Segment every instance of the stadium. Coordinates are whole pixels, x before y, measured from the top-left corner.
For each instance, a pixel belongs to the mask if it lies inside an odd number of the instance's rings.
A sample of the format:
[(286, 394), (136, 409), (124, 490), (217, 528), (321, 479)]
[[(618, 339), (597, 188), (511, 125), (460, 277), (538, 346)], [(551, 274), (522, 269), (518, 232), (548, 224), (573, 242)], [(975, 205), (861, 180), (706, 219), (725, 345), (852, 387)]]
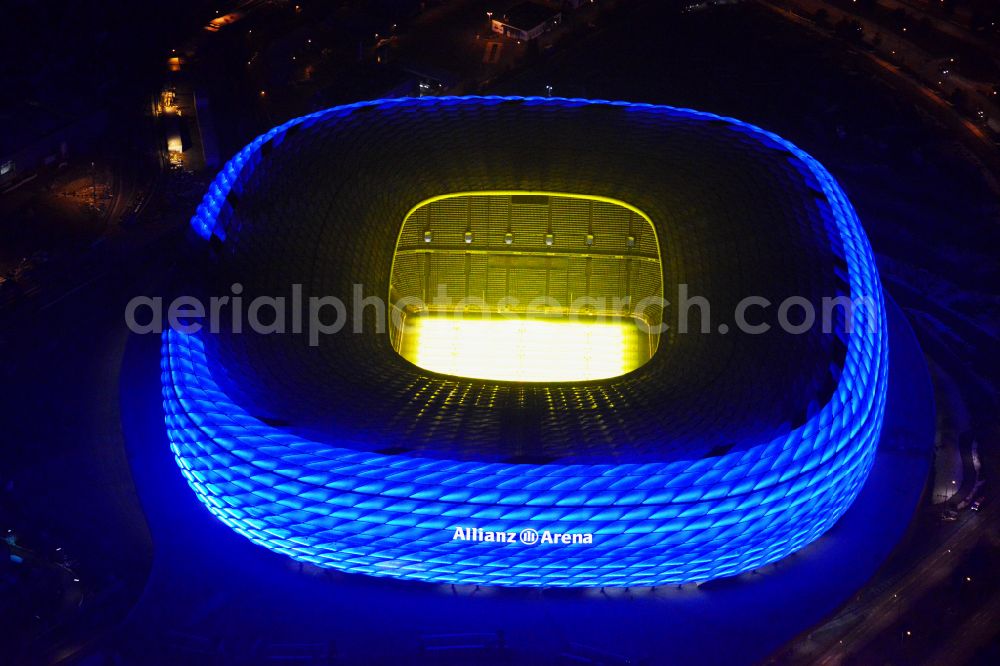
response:
[[(162, 340), (162, 382), (168, 437), (181, 472), (206, 507), (225, 524), (252, 541), (296, 560), (352, 573), (455, 584), (561, 587), (656, 585), (706, 581), (757, 569), (799, 550), (829, 530), (857, 497), (872, 467), (885, 410), (888, 369), (886, 314), (871, 250), (847, 196), (821, 165), (786, 140), (738, 120), (663, 106), (566, 98), (397, 98), (336, 107), (288, 122), (253, 141), (222, 169), (192, 221), (210, 269), (200, 286), (207, 294), (240, 283), (245, 298), (280, 295), (299, 284), (305, 296), (351, 298), (357, 285), (392, 304), (382, 322), (376, 309), (364, 309), (360, 329), (322, 337), (314, 346), (307, 336), (167, 331)], [(723, 318), (750, 295), (771, 303), (839, 297), (876, 303), (824, 331), (684, 332), (661, 305), (681, 290), (701, 297)], [(442, 287), (460, 308), (433, 305)]]

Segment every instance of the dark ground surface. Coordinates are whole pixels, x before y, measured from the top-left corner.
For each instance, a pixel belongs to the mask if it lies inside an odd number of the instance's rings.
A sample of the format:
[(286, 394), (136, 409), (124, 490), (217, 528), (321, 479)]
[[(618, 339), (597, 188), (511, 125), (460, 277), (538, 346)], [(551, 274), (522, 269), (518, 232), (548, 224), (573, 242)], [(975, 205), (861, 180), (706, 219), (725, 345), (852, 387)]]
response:
[[(983, 441), (984, 461), (995, 478), (996, 331), (1000, 328), (997, 203), (962, 147), (948, 138), (931, 117), (869, 75), (861, 58), (842, 54), (839, 46), (803, 33), (762, 10), (750, 7), (658, 20), (657, 3), (649, 3), (601, 33), (539, 63), (526, 74), (502, 83), (497, 92), (539, 94), (551, 83), (555, 94), (616, 98), (690, 106), (751, 121), (785, 136), (820, 159), (843, 184), (857, 207), (879, 257), (885, 283), (914, 323), (922, 346), (959, 378)], [(7, 426), (2, 436), (2, 516), (37, 542), (69, 549), (90, 600), (71, 616), (50, 609), (37, 620), (14, 596), (4, 595), (3, 622), (19, 645), (78, 645), (80, 635), (99, 640), (143, 591), (154, 549), (125, 454), (117, 373), (127, 339), (120, 314), (129, 295), (161, 293), (179, 250), (171, 240), (158, 237), (119, 252), (114, 264), (6, 317), (0, 325), (0, 355), (4, 386), (0, 417)], [(244, 563), (211, 569), (232, 574), (236, 592), (262, 598), (284, 585), (292, 597), (334, 599), (341, 584), (356, 591), (356, 599), (395, 593), (395, 584), (343, 578), (315, 582), (310, 572), (255, 579), (258, 566), (282, 569), (270, 554), (253, 548)], [(366, 602), (365, 611), (329, 620), (340, 634), (368, 626), (398, 627), (408, 636), (442, 628), (423, 619), (418, 605), (427, 593), (404, 590), (389, 607)], [(186, 599), (201, 600), (204, 614), (149, 619), (165, 631), (204, 619), (206, 634), (227, 623), (225, 616), (203, 609), (228, 603), (201, 592), (205, 578), (187, 579), (179, 568), (175, 579), (154, 573), (147, 595), (169, 588), (181, 609)], [(171, 541), (178, 560), (194, 574), (219, 557), (169, 532), (155, 539)], [(642, 625), (617, 652), (653, 647), (661, 627), (643, 620), (645, 612), (623, 613)], [(535, 616), (569, 624), (580, 599), (538, 603)], [(718, 642), (738, 647), (744, 627), (738, 623), (703, 627)], [(204, 528), (219, 538), (219, 547), (251, 547), (208, 518)], [(162, 222), (180, 229), (194, 206), (179, 200)], [(282, 625), (283, 607), (240, 607), (240, 611)], [(702, 592), (680, 591), (703, 600), (690, 606), (692, 622), (707, 612)], [(193, 495), (182, 488), (177, 500), (196, 516), (200, 510)], [(463, 628), (489, 626), (477, 609), (462, 620)], [(618, 610), (643, 607), (615, 599), (605, 604)], [(820, 573), (820, 582), (838, 589), (849, 587)], [(123, 638), (142, 625), (137, 611)], [(156, 427), (153, 407), (147, 405), (147, 427)], [(688, 621), (660, 615), (661, 623)], [(179, 485), (177, 474), (163, 483)], [(600, 643), (603, 628), (591, 632)], [(144, 500), (156, 489), (142, 488)]]

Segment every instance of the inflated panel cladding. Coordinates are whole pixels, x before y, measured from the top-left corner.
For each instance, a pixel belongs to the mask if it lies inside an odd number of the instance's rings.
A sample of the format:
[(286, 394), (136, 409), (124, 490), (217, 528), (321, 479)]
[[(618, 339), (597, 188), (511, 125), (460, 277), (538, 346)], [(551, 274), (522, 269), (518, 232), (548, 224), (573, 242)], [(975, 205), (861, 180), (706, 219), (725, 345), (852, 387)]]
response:
[[(617, 196), (647, 211), (659, 228), (668, 299), (674, 286), (687, 283), (691, 293), (707, 296), (715, 312), (730, 313), (741, 296), (760, 293), (776, 301), (809, 285), (797, 277), (815, 274), (817, 265), (829, 260), (822, 251), (804, 252), (818, 235), (826, 237), (822, 219), (802, 203), (811, 201), (807, 184), (788, 179), (788, 152), (750, 141), (728, 124), (693, 129), (690, 120), (646, 118), (643, 110), (614, 108), (578, 113), (535, 107), (528, 118), (520, 118), (515, 103), (498, 110), (424, 103), (419, 110), (380, 110), (319, 123), (276, 145), (267, 158), (270, 168), (253, 171), (231, 226), (225, 255), (232, 276), (250, 276), (264, 293), (280, 293), (292, 281), (306, 283), (306, 293), (349, 295), (352, 284), (363, 283), (367, 294), (385, 294), (397, 224), (413, 204), (432, 195), (488, 187), (542, 188)], [(704, 447), (701, 418), (713, 418), (696, 409), (680, 419), (657, 406), (666, 400), (681, 407), (704, 386), (727, 400), (732, 389), (754, 381), (758, 368), (740, 360), (739, 347), (763, 350), (741, 355), (750, 358), (776, 350), (775, 340), (674, 335), (668, 332), (673, 351), (653, 358), (661, 367), (623, 377), (617, 385), (618, 409), (636, 412), (632, 450), (646, 448), (655, 456), (668, 439), (676, 449), (686, 440)], [(386, 337), (358, 336), (322, 341), (325, 364), (316, 364), (316, 352), (286, 340), (236, 340), (233, 345), (261, 345), (258, 364), (275, 362), (266, 376), (295, 380), (306, 372), (317, 405), (342, 404), (346, 420), (366, 398), (365, 386), (377, 384), (391, 414), (400, 402), (408, 410), (413, 382), (442, 382), (389, 355)], [(752, 426), (760, 435), (789, 422), (802, 405), (762, 410), (777, 397), (768, 394), (743, 402), (744, 423), (719, 438), (736, 438)], [(806, 350), (786, 372), (810, 386), (823, 386), (830, 362), (823, 350), (809, 350), (816, 342), (805, 338), (792, 342)], [(433, 418), (455, 418), (463, 422), (504, 420), (519, 403), (502, 400), (489, 411), (453, 404)], [(591, 437), (573, 442), (564, 435), (574, 429), (542, 429), (541, 434), (556, 457), (586, 454)], [(579, 401), (577, 409), (562, 410), (545, 421), (584, 419), (583, 433), (600, 432), (595, 413)], [(358, 431), (379, 431), (389, 441), (400, 436), (383, 414), (366, 412)], [(357, 379), (356, 386), (332, 398), (323, 389), (331, 373)], [(259, 390), (268, 411), (283, 412), (288, 406), (276, 404), (288, 391)], [(461, 445), (461, 435), (454, 439), (426, 438), (446, 450)], [(430, 452), (416, 429), (407, 435), (415, 449)], [(418, 404), (397, 420), (428, 418)], [(350, 359), (378, 359), (358, 369)], [(780, 397), (779, 405), (798, 400), (798, 393)], [(596, 438), (594, 453), (605, 449), (605, 437)], [(813, 297), (823, 291), (822, 281), (805, 294)], [(737, 380), (721, 384), (715, 379), (728, 373)], [(644, 383), (651, 384), (652, 398), (642, 398)], [(518, 142), (499, 141), (517, 129)], [(773, 229), (766, 244), (759, 241), (763, 229)]]
[[(523, 387), (443, 378), (416, 371), (393, 353), (385, 337), (372, 334), (328, 341), (318, 350), (252, 337), (168, 334), (164, 340), (164, 401), (171, 444), (191, 487), (217, 517), (256, 542), (297, 559), (347, 571), (445, 582), (556, 586), (661, 584), (729, 576), (776, 560), (817, 538), (847, 509), (870, 471), (884, 410), (887, 356), (881, 292), (868, 243), (843, 192), (816, 161), (779, 138), (737, 121), (666, 107), (554, 99), (441, 98), (375, 102), (323, 111), (259, 160), (260, 144), (287, 131), (285, 126), (243, 151), (220, 175), (192, 223), (200, 234), (224, 236), (222, 260), (228, 279), (253, 276), (255, 289), (275, 288), (294, 275), (319, 292), (349, 294), (349, 284), (369, 280), (385, 291), (398, 221), (415, 202), (450, 191), (513, 189), (579, 192), (624, 200), (650, 214), (659, 232), (668, 289), (683, 281), (724, 311), (750, 290), (779, 301), (783, 295), (821, 296), (847, 286), (852, 296), (871, 296), (880, 306), (861, 327), (834, 345), (829, 337), (673, 335), (649, 364), (619, 379), (583, 385)], [(531, 529), (594, 534), (590, 546), (500, 547), (451, 540), (455, 525), (509, 531)], [(240, 199), (230, 220), (224, 198), (236, 184)], [(276, 427), (258, 415), (288, 414), (291, 427)], [(254, 205), (272, 194), (288, 208)], [(840, 366), (831, 390), (831, 360)], [(372, 407), (358, 415), (359, 399)]]

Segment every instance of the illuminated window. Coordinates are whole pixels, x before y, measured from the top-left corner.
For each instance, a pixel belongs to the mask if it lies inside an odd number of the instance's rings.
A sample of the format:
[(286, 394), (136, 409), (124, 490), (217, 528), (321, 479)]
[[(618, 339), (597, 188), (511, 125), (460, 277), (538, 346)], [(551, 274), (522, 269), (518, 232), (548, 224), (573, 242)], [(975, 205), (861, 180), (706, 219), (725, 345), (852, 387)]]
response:
[(183, 145), (182, 140), (179, 134), (172, 134), (167, 137), (167, 144), (168, 152), (173, 153), (183, 153)]
[(390, 326), (391, 344), (401, 356), (425, 370), (458, 376), (503, 381), (579, 381), (619, 376), (642, 366), (657, 351), (662, 313), (663, 278), (658, 241), (648, 216), (624, 202), (584, 195), (530, 192), (471, 192), (435, 197), (414, 207), (402, 224), (392, 266), (390, 301), (395, 305)]

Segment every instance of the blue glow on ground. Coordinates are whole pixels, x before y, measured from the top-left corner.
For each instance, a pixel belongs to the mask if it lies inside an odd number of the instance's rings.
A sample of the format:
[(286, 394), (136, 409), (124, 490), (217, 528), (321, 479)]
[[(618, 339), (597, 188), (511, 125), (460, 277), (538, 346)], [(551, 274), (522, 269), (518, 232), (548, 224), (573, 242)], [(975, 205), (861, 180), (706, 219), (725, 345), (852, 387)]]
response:
[[(921, 352), (899, 309), (887, 300), (892, 351), (890, 385), (882, 436), (872, 471), (855, 503), (828, 533), (798, 553), (753, 573), (696, 586), (607, 590), (607, 595), (592, 589), (548, 590), (457, 587), (340, 574), (335, 570), (302, 566), (265, 548), (258, 548), (211, 516), (178, 473), (162, 421), (159, 342), (148, 336), (131, 336), (122, 366), (121, 413), (130, 466), (156, 548), (149, 583), (122, 633), (135, 639), (139, 656), (152, 644), (165, 645), (174, 631), (225, 641), (233, 650), (248, 649), (257, 640), (281, 643), (334, 641), (343, 663), (401, 664), (419, 661), (421, 635), (504, 630), (516, 663), (551, 664), (571, 641), (643, 662), (658, 663), (751, 664), (763, 661), (777, 648), (850, 601), (884, 564), (918, 507), (933, 458), (935, 420), (932, 388)], [(173, 654), (173, 663), (188, 663), (189, 653)]]

